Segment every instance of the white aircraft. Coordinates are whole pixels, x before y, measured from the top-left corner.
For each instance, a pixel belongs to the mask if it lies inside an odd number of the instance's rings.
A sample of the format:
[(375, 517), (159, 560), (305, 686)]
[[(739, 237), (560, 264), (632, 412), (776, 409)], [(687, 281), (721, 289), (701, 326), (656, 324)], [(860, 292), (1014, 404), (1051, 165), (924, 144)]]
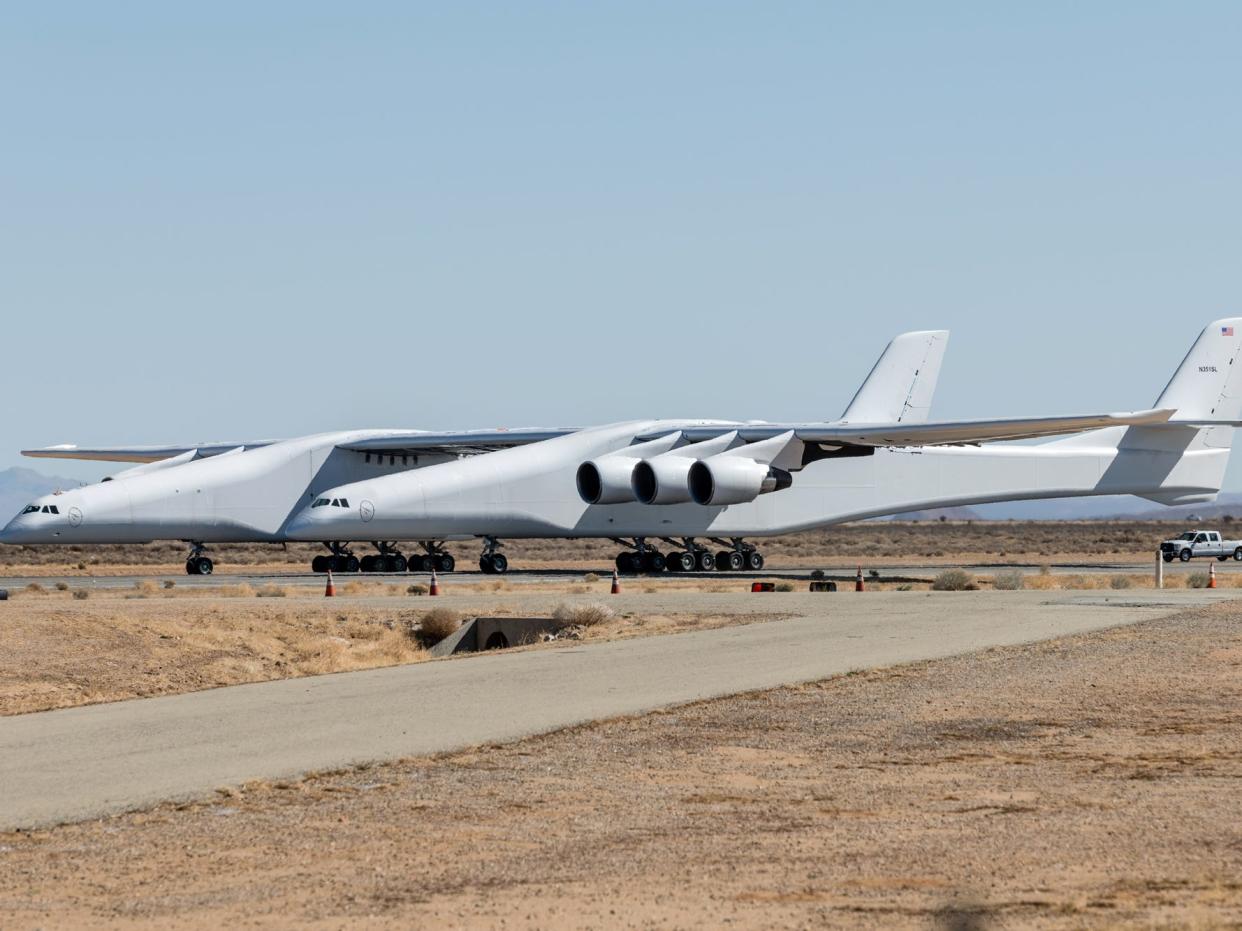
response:
[[(486, 571), (502, 570), (496, 537), (610, 537), (631, 547), (617, 557), (618, 570), (760, 569), (764, 558), (745, 538), (796, 532), (839, 522), (925, 508), (1044, 497), (1133, 494), (1167, 505), (1211, 501), (1219, 491), (1242, 410), (1242, 377), (1235, 374), (1242, 334), (1242, 317), (1216, 321), (1203, 331), (1151, 410), (1089, 416), (931, 423), (907, 410), (891, 421), (869, 404), (870, 380), (839, 422), (768, 424), (650, 420), (588, 428), (482, 456), (350, 483), (327, 489), (284, 528), (289, 539), (397, 539), (476, 535), (488, 540), (480, 565)], [(1077, 434), (1039, 445), (996, 445), (992, 442)], [(714, 555), (698, 540), (705, 537), (723, 547)], [(664, 541), (673, 551), (663, 554), (651, 541)], [(926, 414), (916, 399), (913, 412)]]
[[(207, 542), (286, 542), (289, 522), (308, 505), (315, 514), (352, 513), (362, 504), (346, 495), (326, 493), (332, 487), (444, 466), (452, 469), (522, 446), (542, 447), (548, 441), (590, 432), (561, 428), (440, 433), (412, 430), (370, 430), (329, 433), (283, 440), (163, 446), (87, 448), (60, 446), (24, 451), (26, 456), (138, 463), (104, 482), (44, 497), (30, 504), (0, 532), (0, 542), (73, 544), (143, 542), (155, 539), (181, 539), (191, 544), (186, 572), (209, 574), (214, 565), (205, 552)], [(949, 335), (944, 331), (924, 331), (899, 335), (888, 346), (840, 420), (822, 426), (873, 423), (898, 426), (925, 422)], [(380, 538), (367, 527), (361, 536), (325, 539), (330, 554), (315, 558), (311, 569), (345, 571), (453, 570), (456, 560), (442, 548), (444, 540), (485, 538), (481, 567), (490, 572), (504, 572), (508, 561), (497, 551), (500, 534), (512, 536), (513, 521), (471, 521), (471, 531), (439, 530), (412, 538)], [(710, 421), (681, 422), (685, 430), (755, 429), (756, 425)], [(391, 539), (418, 539), (425, 553), (403, 555)], [(357, 558), (348, 541), (372, 541), (378, 553)], [(659, 534), (661, 510), (652, 510), (653, 524), (642, 536)], [(670, 440), (668, 448), (687, 444)], [(639, 552), (650, 552), (640, 540)]]

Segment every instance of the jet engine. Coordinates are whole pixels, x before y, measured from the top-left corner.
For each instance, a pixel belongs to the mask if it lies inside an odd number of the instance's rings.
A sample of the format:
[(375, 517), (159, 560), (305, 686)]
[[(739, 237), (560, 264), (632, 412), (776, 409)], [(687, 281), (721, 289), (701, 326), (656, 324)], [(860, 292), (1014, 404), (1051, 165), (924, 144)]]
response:
[(644, 459), (633, 467), (632, 484), (634, 498), (645, 504), (674, 504), (692, 501), (688, 481), (689, 469), (699, 458), (720, 453), (741, 442), (735, 430), (717, 437), (682, 447), (648, 459)]
[(632, 474), (636, 465), (647, 455), (657, 456), (670, 450), (681, 440), (681, 432), (674, 432), (663, 437), (630, 446), (583, 463), (578, 467), (576, 479), (579, 495), (586, 504), (613, 504), (633, 502), (635, 498), (632, 483)]
[(760, 495), (788, 488), (792, 483), (792, 475), (787, 471), (745, 458), (718, 455), (705, 460), (696, 461), (690, 467), (687, 478), (690, 497), (695, 503), (706, 506), (721, 506), (752, 501)]
[(694, 462), (687, 472), (687, 493), (695, 503), (705, 506), (723, 506), (753, 501), (760, 495), (781, 490), (792, 486), (792, 474), (785, 469), (776, 467), (773, 462), (786, 460), (796, 443), (792, 431), (770, 439), (740, 447)]

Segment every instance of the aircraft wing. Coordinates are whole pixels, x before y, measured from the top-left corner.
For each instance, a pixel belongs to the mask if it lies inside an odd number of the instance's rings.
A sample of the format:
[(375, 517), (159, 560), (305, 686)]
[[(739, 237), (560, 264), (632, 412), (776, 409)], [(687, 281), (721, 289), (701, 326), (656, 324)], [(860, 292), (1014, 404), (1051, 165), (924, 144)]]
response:
[(443, 453), (477, 454), (539, 442), (578, 432), (579, 428), (504, 428), (496, 429), (447, 432), (420, 431), (367, 438), (341, 444), (337, 448), (355, 451), (397, 455)]
[[(1166, 424), (1177, 411), (1167, 409), (1080, 416), (869, 425), (857, 424), (748, 424), (725, 426), (689, 426), (681, 431), (688, 442), (699, 442), (736, 429), (742, 440), (753, 443), (792, 431), (802, 442), (836, 446), (873, 447), (904, 447), (966, 445), (1073, 434), (1106, 427)], [(644, 435), (635, 438), (640, 441), (651, 438)]]
[(106, 447), (80, 447), (71, 443), (21, 451), (22, 456), (37, 458), (70, 459), (111, 462), (150, 463), (165, 460), (191, 452), (197, 452), (196, 458), (206, 458), (241, 448), (247, 449), (270, 445), (278, 440), (263, 440), (247, 442), (221, 442), (160, 446)]

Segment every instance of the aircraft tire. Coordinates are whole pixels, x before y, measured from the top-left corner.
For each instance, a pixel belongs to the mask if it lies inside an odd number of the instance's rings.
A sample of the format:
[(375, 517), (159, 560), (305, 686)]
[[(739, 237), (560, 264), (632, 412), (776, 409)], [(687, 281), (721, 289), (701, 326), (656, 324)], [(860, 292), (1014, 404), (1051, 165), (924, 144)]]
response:
[(627, 550), (617, 555), (615, 562), (617, 570), (620, 574), (632, 575), (638, 572), (638, 563), (635, 555)]
[(455, 559), (450, 553), (442, 553), (435, 557), (436, 568), (438, 572), (447, 573), (453, 572), (455, 568)]
[(479, 569), (484, 574), (494, 574), (495, 572), (492, 556), (485, 554), (480, 556), (479, 563)]
[(344, 556), (345, 569), (344, 571), (348, 573), (356, 573), (360, 571), (360, 561), (356, 556), (350, 555), (345, 557)]
[(701, 550), (696, 554), (697, 569), (701, 572), (706, 572), (713, 571), (716, 567), (716, 562), (714, 556), (707, 550)]
[(662, 553), (655, 551), (651, 551), (643, 554), (641, 563), (643, 570), (650, 573), (660, 573), (666, 570), (667, 562), (666, 557)]
[(360, 570), (364, 573), (370, 573), (380, 571), (377, 565), (378, 557), (371, 555), (366, 555), (360, 559)]
[(311, 566), (311, 571), (315, 573), (325, 573), (328, 569), (328, 557), (321, 555), (317, 555), (312, 559)]
[(746, 568), (751, 571), (762, 571), (765, 561), (761, 553), (757, 550), (751, 550), (746, 555)]
[(199, 575), (204, 576), (212, 574), (214, 567), (212, 560), (204, 556), (198, 556), (187, 561), (187, 573), (193, 575)]
[(400, 553), (390, 554), (391, 571), (395, 573), (403, 573), (407, 571), (407, 559)]
[(492, 555), (493, 572), (496, 574), (503, 574), (507, 572), (508, 566), (507, 557), (499, 553)]

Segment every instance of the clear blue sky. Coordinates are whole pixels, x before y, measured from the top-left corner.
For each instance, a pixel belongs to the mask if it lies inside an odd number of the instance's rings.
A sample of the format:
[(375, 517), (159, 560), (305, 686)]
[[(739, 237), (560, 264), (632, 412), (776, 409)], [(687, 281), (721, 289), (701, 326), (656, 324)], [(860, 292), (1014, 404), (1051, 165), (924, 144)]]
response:
[[(644, 416), (807, 419), (837, 416), (889, 336), (903, 329), (945, 327), (954, 330), (934, 417), (1046, 414), (1133, 408), (1150, 404), (1204, 322), (1242, 311), (1241, 5), (1222, 3), (712, 3), (26, 4), (9, 8), (0, 35), (0, 306), (2, 312), (0, 468), (21, 463), (21, 446), (257, 438), (356, 426), (444, 428), (588, 423)], [(45, 463), (43, 470), (91, 476), (102, 470)]]

